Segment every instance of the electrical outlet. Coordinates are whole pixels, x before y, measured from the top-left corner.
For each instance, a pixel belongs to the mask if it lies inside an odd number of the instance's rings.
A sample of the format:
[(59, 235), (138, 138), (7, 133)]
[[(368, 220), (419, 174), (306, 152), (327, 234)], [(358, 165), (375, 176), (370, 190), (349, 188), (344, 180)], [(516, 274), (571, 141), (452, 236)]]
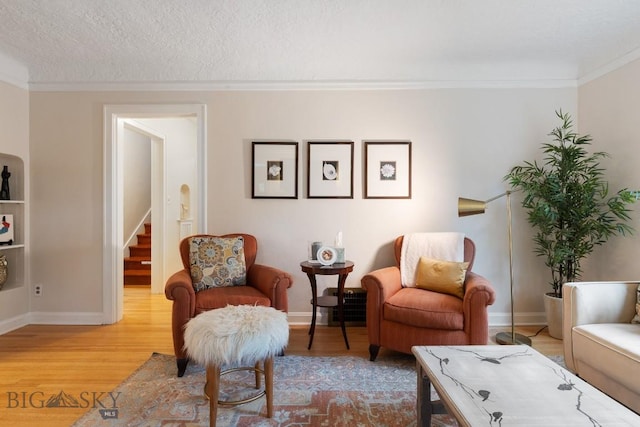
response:
[(34, 286), (34, 295), (38, 297), (43, 295), (43, 288), (42, 284), (37, 284), (35, 285)]

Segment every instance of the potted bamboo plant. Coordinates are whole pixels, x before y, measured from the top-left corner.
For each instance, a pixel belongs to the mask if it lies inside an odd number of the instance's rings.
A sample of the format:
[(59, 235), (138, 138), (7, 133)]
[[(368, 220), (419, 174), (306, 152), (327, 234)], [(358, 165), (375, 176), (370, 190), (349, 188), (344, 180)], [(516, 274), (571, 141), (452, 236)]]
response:
[[(581, 261), (591, 253), (596, 246), (604, 244), (611, 236), (629, 234), (634, 231), (627, 223), (630, 219), (628, 205), (636, 200), (635, 194), (624, 188), (611, 195), (599, 160), (609, 156), (604, 152), (588, 153), (587, 148), (593, 139), (588, 135), (580, 136), (575, 133), (570, 115), (559, 110), (556, 114), (562, 123), (549, 134), (553, 138), (553, 142), (543, 144), (541, 148), (545, 156), (542, 163), (525, 161), (522, 165), (515, 166), (504, 178), (514, 190), (522, 191), (524, 195), (522, 205), (527, 213), (528, 222), (534, 227), (534, 252), (545, 259), (545, 265), (549, 268), (551, 291), (546, 294), (545, 303), (550, 336), (562, 338), (562, 314), (561, 310), (562, 284), (581, 278)], [(555, 313), (551, 307), (555, 302), (560, 308)]]

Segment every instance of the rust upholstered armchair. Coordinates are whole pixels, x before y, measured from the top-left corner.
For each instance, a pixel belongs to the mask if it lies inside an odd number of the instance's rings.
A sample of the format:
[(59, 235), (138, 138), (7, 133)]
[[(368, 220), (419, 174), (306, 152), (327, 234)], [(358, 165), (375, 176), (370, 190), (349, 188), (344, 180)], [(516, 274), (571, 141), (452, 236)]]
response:
[(381, 347), (405, 353), (411, 353), (411, 347), (415, 345), (480, 345), (488, 343), (488, 318), (487, 307), (495, 301), (495, 293), (489, 282), (483, 277), (471, 272), (475, 255), (475, 246), (472, 240), (464, 237), (464, 261), (469, 262), (464, 282), (464, 297), (461, 299), (456, 296), (413, 287), (402, 287), (400, 269), (402, 244), (404, 236), (399, 236), (394, 243), (396, 266), (379, 269), (364, 276), (360, 282), (367, 292), (366, 320), (369, 340), (370, 360), (375, 360)]
[[(189, 320), (202, 312), (231, 305), (257, 305), (273, 307), (284, 312), (288, 311), (287, 289), (292, 286), (292, 277), (287, 273), (275, 268), (255, 263), (257, 248), (257, 242), (254, 236), (246, 234), (228, 234), (220, 236), (198, 235), (189, 237), (182, 240), (179, 245), (180, 254), (184, 268), (171, 276), (166, 283), (165, 292), (167, 299), (173, 300), (172, 317), (172, 323), (173, 341), (179, 377), (184, 374), (188, 361), (184, 348), (184, 327)], [(190, 273), (189, 242), (191, 237), (214, 237), (231, 238), (239, 236), (243, 237), (246, 272), (246, 285), (210, 288), (196, 292), (193, 285)]]

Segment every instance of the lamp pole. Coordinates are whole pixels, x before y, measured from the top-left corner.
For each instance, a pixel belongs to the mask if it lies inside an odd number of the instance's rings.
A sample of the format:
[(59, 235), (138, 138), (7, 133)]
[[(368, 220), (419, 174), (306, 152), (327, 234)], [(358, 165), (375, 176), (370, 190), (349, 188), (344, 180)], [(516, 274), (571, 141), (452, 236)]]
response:
[(501, 332), (496, 335), (496, 343), (506, 345), (520, 344), (531, 345), (531, 338), (515, 333), (514, 312), (514, 304), (513, 285), (514, 281), (513, 268), (512, 220), (511, 199), (511, 190), (506, 192), (493, 197), (485, 201), (478, 201), (460, 198), (458, 205), (458, 212), (459, 216), (463, 216), (474, 215), (484, 213), (487, 204), (500, 198), (506, 196), (507, 206), (508, 249), (509, 255), (509, 264), (511, 324), (511, 333)]

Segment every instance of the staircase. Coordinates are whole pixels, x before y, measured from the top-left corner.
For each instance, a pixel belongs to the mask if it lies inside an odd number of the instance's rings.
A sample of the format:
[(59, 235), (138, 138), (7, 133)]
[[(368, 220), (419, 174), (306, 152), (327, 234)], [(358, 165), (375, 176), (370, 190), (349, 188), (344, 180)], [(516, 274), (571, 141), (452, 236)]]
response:
[(150, 287), (151, 283), (151, 223), (144, 224), (145, 232), (137, 235), (137, 244), (129, 246), (130, 256), (124, 259), (124, 286), (145, 286)]

